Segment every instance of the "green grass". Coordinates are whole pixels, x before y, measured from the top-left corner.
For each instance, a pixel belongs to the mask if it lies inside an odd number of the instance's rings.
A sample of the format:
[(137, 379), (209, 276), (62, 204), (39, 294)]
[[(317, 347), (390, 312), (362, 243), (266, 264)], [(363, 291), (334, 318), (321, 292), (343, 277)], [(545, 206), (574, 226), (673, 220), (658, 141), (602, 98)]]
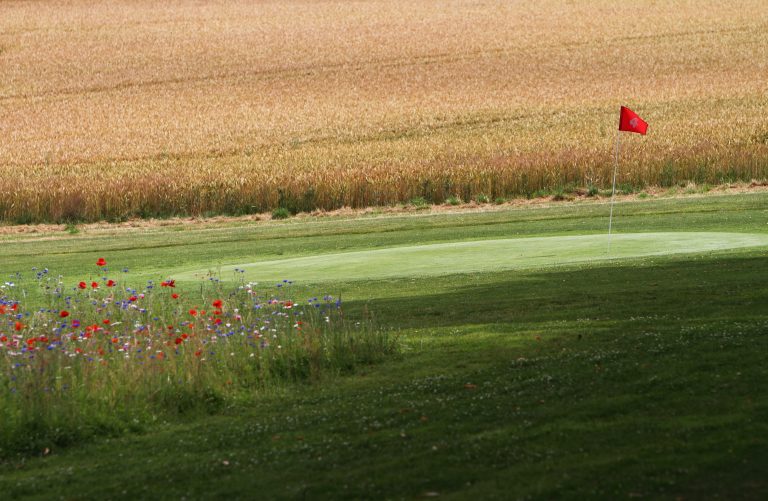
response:
[[(768, 344), (766, 246), (708, 249), (688, 235), (680, 243), (686, 254), (622, 254), (622, 258), (505, 269), (476, 269), (470, 258), (446, 273), (412, 275), (407, 271), (372, 279), (339, 280), (319, 270), (306, 290), (343, 295), (350, 319), (371, 312), (379, 324), (399, 328), (403, 355), (322, 384), (293, 386), (246, 404), (229, 403), (214, 414), (162, 418), (127, 436), (98, 438), (40, 457), (11, 457), (0, 472), (0, 490), (6, 497), (51, 498), (250, 498), (255, 491), (263, 498), (415, 498), (438, 492), (442, 498), (710, 498), (762, 499), (768, 491), (763, 473), (768, 465), (768, 395), (764, 357)], [(100, 254), (131, 267), (131, 278), (178, 276), (183, 272), (254, 263), (247, 279), (256, 280), (257, 264), (292, 259), (337, 259), (345, 253), (401, 252), (404, 268), (424, 256), (407, 254), (412, 249), (452, 252), (459, 249), (488, 252), (477, 240), (499, 240), (498, 258), (517, 237), (579, 254), (572, 242), (606, 229), (606, 204), (574, 204), (541, 209), (505, 210), (490, 213), (432, 214), (364, 219), (297, 220), (248, 226), (236, 225), (179, 232), (159, 229), (139, 234), (79, 235), (7, 239), (0, 248), (4, 274), (42, 264), (73, 279)], [(728, 233), (760, 242), (768, 233), (767, 194), (618, 203), (615, 212), (618, 235), (677, 232)], [(370, 271), (388, 270), (392, 265), (377, 263)]]
[[(423, 277), (558, 266), (574, 263), (591, 263), (647, 256), (709, 252), (727, 249), (768, 246), (768, 234), (729, 233), (723, 232), (666, 232), (662, 233), (633, 233), (613, 235), (589, 235), (482, 240), (393, 247), (383, 249), (326, 254), (304, 257), (273, 260), (221, 267), (222, 274), (232, 273), (237, 267), (262, 280), (278, 281), (286, 277), (300, 278), (305, 281), (364, 280), (387, 278)], [(202, 269), (175, 275), (181, 280), (205, 276), (208, 270)]]

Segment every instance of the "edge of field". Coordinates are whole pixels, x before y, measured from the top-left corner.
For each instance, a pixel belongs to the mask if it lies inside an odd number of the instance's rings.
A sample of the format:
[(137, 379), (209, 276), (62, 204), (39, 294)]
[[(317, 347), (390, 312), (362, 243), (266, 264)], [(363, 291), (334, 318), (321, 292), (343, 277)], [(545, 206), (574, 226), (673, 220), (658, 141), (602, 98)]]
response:
[[(97, 234), (106, 232), (141, 231), (182, 226), (200, 228), (230, 226), (255, 223), (266, 224), (283, 224), (292, 220), (333, 219), (370, 219), (402, 216), (412, 214), (471, 213), (494, 212), (518, 208), (524, 209), (587, 204), (598, 205), (610, 203), (611, 196), (602, 195), (588, 196), (584, 193), (575, 192), (561, 199), (551, 196), (528, 199), (520, 198), (507, 200), (502, 203), (490, 203), (480, 204), (473, 201), (459, 204), (421, 205), (403, 204), (395, 206), (371, 207), (357, 209), (347, 207), (332, 211), (319, 210), (297, 214), (286, 220), (275, 220), (270, 213), (264, 213), (239, 216), (184, 217), (137, 219), (114, 223), (105, 221), (72, 225), (62, 224), (0, 224), (0, 238), (7, 239), (26, 236), (54, 238), (75, 233)], [(615, 203), (636, 202), (651, 202), (661, 199), (670, 199), (719, 196), (768, 192), (768, 183), (754, 181), (750, 183), (733, 183), (702, 189), (694, 184), (666, 189), (657, 187), (649, 187), (638, 193), (615, 195)]]

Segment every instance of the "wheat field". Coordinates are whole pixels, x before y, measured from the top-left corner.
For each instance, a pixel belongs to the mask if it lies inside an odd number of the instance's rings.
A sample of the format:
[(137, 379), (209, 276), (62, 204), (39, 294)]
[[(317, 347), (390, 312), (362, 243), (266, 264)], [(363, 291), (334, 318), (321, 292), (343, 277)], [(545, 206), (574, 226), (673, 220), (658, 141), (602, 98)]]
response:
[(764, 0), (721, 1), (587, 1), (433, 0), (158, 2), (99, 2), (71, 1), (0, 1), (0, 219), (9, 222), (122, 220), (130, 217), (251, 213), (282, 206), (303, 210), (394, 204), (420, 196), (439, 204), (448, 197), (523, 196), (564, 185), (608, 187), (620, 105), (628, 105), (650, 123), (649, 136), (622, 135), (620, 180), (635, 186), (746, 181), (768, 177), (768, 7)]

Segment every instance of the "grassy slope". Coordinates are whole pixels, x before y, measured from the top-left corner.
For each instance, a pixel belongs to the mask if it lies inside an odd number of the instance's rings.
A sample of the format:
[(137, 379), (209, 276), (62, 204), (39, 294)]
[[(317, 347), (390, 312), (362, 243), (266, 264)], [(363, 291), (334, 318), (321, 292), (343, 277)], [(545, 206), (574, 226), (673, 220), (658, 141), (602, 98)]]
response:
[[(456, 497), (625, 497), (630, 495), (762, 498), (768, 490), (765, 480), (768, 406), (763, 355), (767, 346), (765, 249), (729, 251), (683, 257), (656, 257), (606, 264), (400, 280), (320, 284), (311, 289), (345, 294), (349, 315), (368, 307), (382, 324), (402, 328), (405, 355), (360, 375), (313, 387), (293, 388), (216, 416), (187, 416), (151, 427), (145, 434), (83, 445), (39, 459), (14, 460), (3, 466), (0, 491), (10, 496), (65, 497), (253, 497), (414, 497), (430, 492)], [(493, 213), (285, 223), (173, 233), (159, 230), (145, 235), (80, 236), (45, 242), (5, 242), (2, 248), (3, 272), (43, 264), (70, 276), (101, 254), (149, 275), (172, 266), (195, 267), (291, 256), (346, 249), (519, 235), (565, 235), (600, 231), (605, 225), (605, 206), (581, 206)], [(665, 231), (674, 230), (768, 232), (765, 194), (624, 204), (618, 212), (621, 231)]]

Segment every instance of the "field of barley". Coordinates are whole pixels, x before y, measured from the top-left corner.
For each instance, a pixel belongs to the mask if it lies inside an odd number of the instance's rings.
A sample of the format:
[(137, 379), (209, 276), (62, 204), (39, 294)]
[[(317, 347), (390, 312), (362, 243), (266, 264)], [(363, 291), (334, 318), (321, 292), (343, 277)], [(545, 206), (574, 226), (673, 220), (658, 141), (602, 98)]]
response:
[(620, 104), (630, 106), (651, 124), (648, 136), (622, 136), (620, 183), (631, 187), (760, 180), (768, 178), (768, 11), (763, 0), (719, 1), (584, 1), (437, 0), (165, 2), (96, 2), (72, 1), (5, 1), (0, 4), (0, 220), (13, 223), (119, 220), (135, 217), (257, 213), (283, 206), (293, 211), (394, 204), (420, 197), (437, 204), (452, 196), (462, 199), (522, 196), (569, 186), (608, 187)]

